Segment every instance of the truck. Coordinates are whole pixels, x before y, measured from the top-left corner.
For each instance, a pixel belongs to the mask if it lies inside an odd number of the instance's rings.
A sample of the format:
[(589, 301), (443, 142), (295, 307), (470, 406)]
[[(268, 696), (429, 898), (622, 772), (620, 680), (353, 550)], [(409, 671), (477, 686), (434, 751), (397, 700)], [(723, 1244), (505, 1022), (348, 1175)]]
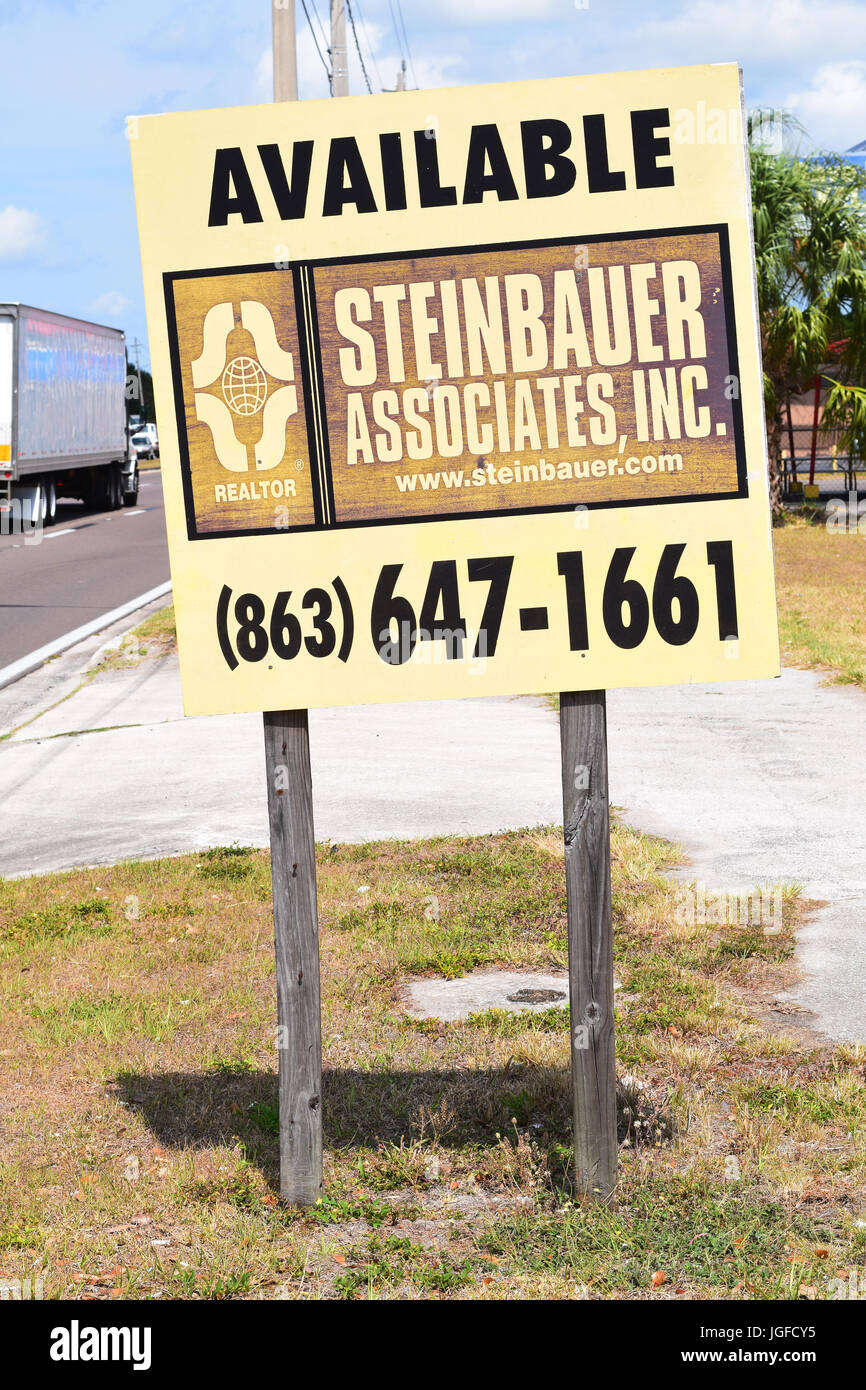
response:
[(125, 337), (121, 330), (16, 303), (0, 303), (0, 522), (6, 515), (27, 517), (30, 525), (50, 525), (55, 519), (58, 498), (80, 499), (89, 507), (106, 511), (137, 504), (139, 480), (136, 450), (129, 448), (126, 417), (127, 365)]

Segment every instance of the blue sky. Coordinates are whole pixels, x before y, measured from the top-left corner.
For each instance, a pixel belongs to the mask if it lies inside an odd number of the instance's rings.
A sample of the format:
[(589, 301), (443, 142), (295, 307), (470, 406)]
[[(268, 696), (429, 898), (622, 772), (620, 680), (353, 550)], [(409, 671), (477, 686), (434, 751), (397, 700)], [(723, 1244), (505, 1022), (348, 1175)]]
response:
[[(125, 123), (128, 114), (254, 103), (271, 99), (270, 0), (209, 0), (203, 4), (147, 0), (0, 0), (0, 300), (17, 300), (122, 326), (130, 338), (146, 339), (135, 214)], [(739, 61), (744, 68), (747, 104), (789, 109), (798, 117), (814, 146), (842, 150), (866, 138), (866, 2), (850, 0), (613, 0), (401, 0), (411, 59), (407, 84), (430, 87), (717, 61)], [(352, 0), (373, 89), (394, 86), (400, 61), (391, 0)], [(327, 96), (327, 80), (298, 1), (300, 96)], [(353, 92), (365, 91), (350, 32), (350, 81)], [(328, 0), (314, 0), (319, 14), (327, 24)]]

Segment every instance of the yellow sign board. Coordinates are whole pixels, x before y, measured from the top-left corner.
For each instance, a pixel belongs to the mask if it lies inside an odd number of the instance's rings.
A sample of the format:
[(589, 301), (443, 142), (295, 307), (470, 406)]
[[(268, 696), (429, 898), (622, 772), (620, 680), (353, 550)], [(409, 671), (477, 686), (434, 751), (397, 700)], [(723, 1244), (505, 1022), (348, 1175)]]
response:
[(723, 65), (136, 118), (130, 126), (185, 709), (207, 713), (776, 676), (778, 651), (747, 170), (739, 70)]

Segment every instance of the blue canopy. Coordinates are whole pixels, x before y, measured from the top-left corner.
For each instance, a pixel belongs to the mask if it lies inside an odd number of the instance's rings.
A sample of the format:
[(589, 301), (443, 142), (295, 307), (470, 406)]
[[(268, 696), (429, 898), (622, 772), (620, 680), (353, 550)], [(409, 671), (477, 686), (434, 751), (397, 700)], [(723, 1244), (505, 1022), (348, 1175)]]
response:
[(844, 152), (843, 158), (852, 163), (857, 165), (862, 168), (866, 169), (866, 140), (864, 140), (854, 145)]

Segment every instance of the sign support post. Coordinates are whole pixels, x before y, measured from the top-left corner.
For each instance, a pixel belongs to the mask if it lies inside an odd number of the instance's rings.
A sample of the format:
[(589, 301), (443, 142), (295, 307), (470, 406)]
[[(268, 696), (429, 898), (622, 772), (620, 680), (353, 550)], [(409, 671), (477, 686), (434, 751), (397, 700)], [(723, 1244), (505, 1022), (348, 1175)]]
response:
[(278, 1011), (280, 1183), (281, 1197), (297, 1205), (311, 1205), (322, 1193), (321, 1012), (315, 852), (307, 710), (267, 712), (263, 715), (267, 775)]
[[(321, 1194), (323, 1183), (322, 1152), (321, 1009), (315, 849), (307, 709), (263, 713), (269, 820), (277, 994), (277, 1042), (279, 1062), (279, 1121), (280, 1189), (283, 1199), (298, 1205), (312, 1205)], [(297, 84), (294, 5), (274, 2), (274, 100), (297, 100)]]
[(606, 701), (605, 691), (563, 692), (560, 698), (561, 748), (567, 906), (575, 1179), (578, 1191), (603, 1200), (611, 1193), (616, 1178), (617, 1140), (614, 1038), (614, 1017)]

